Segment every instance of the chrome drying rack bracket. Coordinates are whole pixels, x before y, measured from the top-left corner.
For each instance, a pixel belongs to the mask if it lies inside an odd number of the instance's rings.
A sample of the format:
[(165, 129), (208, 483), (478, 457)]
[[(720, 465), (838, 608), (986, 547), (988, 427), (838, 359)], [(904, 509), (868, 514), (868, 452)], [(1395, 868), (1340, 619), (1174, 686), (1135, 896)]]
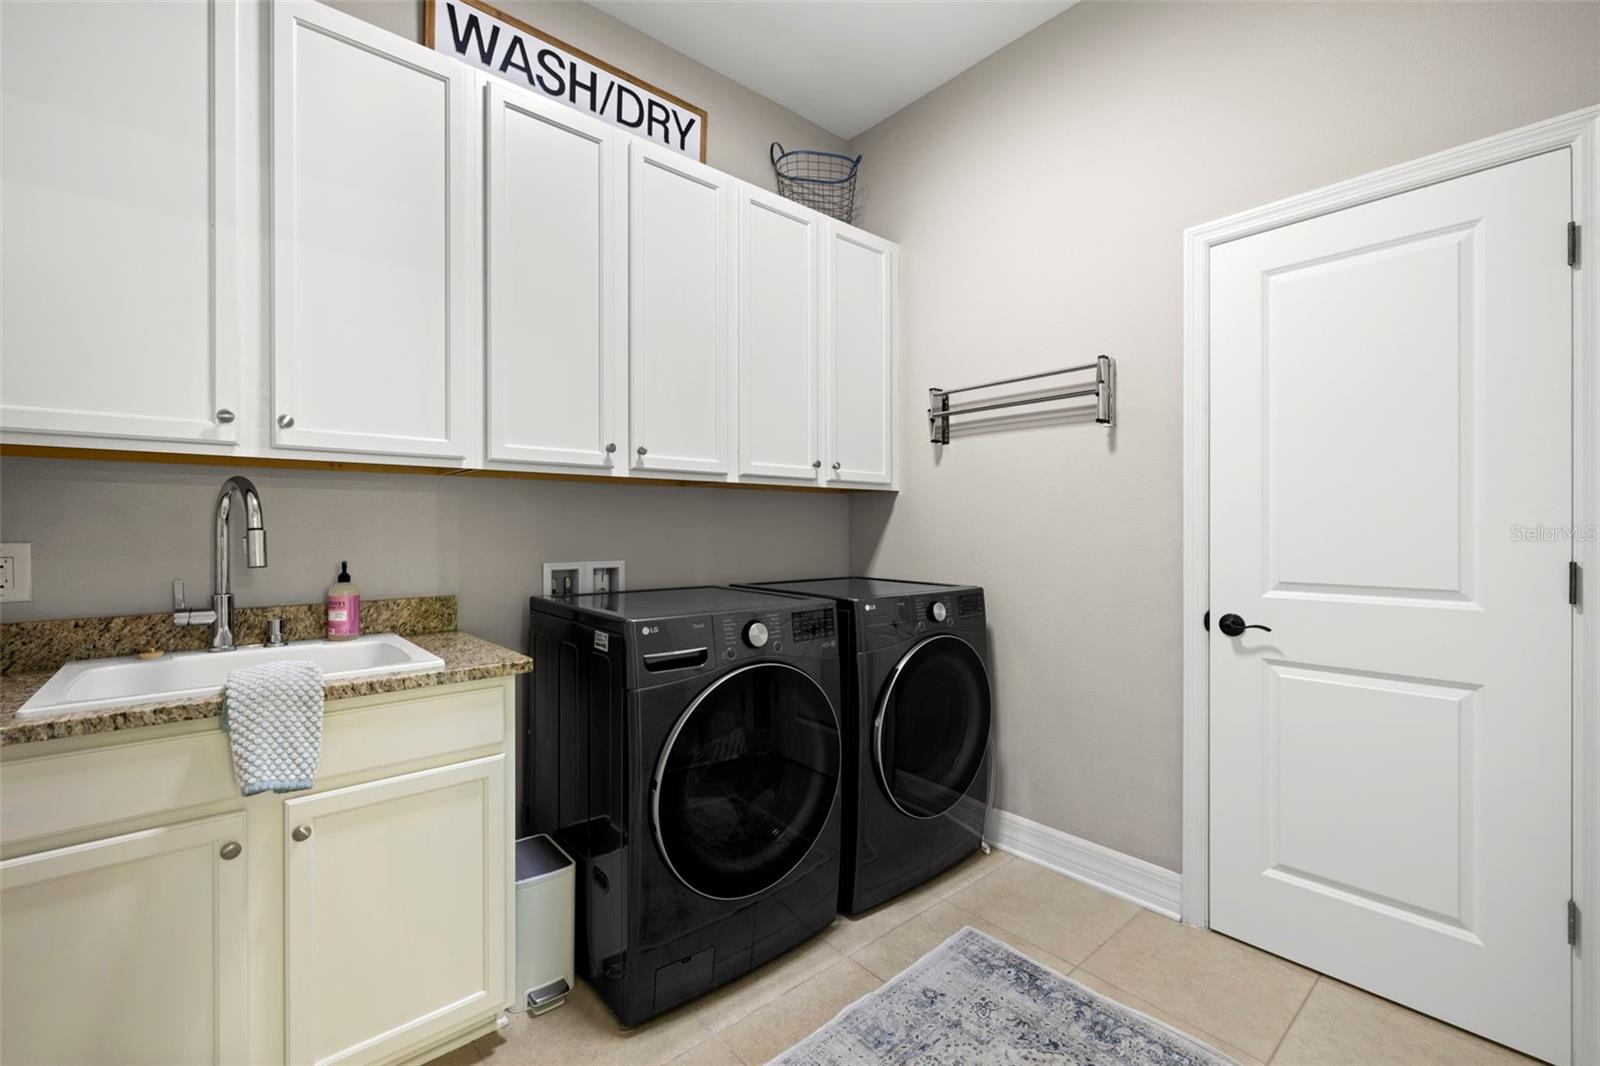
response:
[[(931, 443), (950, 444), (950, 419), (957, 416), (1007, 408), (1044, 403), (1093, 395), (1096, 399), (1095, 422), (1109, 426), (1115, 425), (1115, 360), (1105, 355), (1101, 355), (1091, 363), (952, 389), (930, 388), (928, 415)], [(952, 406), (949, 399), (952, 395), (1055, 376), (1084, 373), (1094, 371), (1094, 383), (1074, 384), (1049, 392), (996, 400), (980, 400)]]

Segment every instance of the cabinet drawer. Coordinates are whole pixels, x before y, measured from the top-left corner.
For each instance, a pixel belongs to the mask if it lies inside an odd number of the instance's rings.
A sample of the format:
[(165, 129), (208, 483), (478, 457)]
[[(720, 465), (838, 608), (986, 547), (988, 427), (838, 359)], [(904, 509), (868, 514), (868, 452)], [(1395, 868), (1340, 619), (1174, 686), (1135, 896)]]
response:
[[(205, 730), (140, 740), (109, 740), (105, 745), (8, 760), (0, 777), (0, 840), (9, 852), (19, 842), (233, 800), (243, 803), (233, 776), (228, 743), (215, 723)], [(511, 679), (330, 703), (327, 712), (318, 781), (500, 745), (507, 740)]]

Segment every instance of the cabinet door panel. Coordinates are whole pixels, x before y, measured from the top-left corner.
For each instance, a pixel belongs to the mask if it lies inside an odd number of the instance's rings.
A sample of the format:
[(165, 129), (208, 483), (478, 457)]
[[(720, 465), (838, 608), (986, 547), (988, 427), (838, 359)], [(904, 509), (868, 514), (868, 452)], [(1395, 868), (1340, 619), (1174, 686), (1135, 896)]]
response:
[(626, 464), (606, 445), (627, 446), (618, 439), (620, 409), (625, 400), (626, 273), (621, 261), (626, 214), (617, 172), (624, 148), (610, 127), (526, 94), (491, 84), (487, 91), (486, 153), (488, 194), (487, 242), (489, 459), (496, 460), (626, 470)]
[(0, 1031), (0, 1060), (17, 1063), (151, 1063), (239, 1063), (247, 1060), (246, 853), (224, 861), (223, 844), (245, 842), (245, 815), (235, 814), (161, 827), (0, 862), (0, 997), (5, 1005), (5, 1025)]
[(381, 1059), (489, 1012), (505, 1003), (509, 841), (506, 817), (504, 754), (285, 801), (287, 1044), (289, 1061), (310, 1063)]
[(731, 250), (730, 236), (734, 179), (667, 150), (636, 142), (630, 146), (630, 323), (629, 352), (633, 466), (641, 470), (725, 475), (730, 470), (728, 440)]
[(894, 480), (894, 408), (896, 397), (898, 251), (893, 244), (849, 227), (831, 223), (827, 241), (825, 308), (831, 459), (830, 482), (889, 486)]
[(0, 132), (3, 187), (0, 196), (0, 344), (0, 427), (7, 431), (234, 445), (238, 421), (218, 421), (218, 410), (239, 411), (239, 349), (234, 310), (235, 101), (238, 75), (235, 4), (228, 2), (178, 4), (150, 1), (114, 4), (0, 4)]
[(739, 200), (738, 339), (740, 474), (816, 483), (820, 464), (818, 416), (818, 266), (822, 218), (780, 197), (742, 185)]
[(474, 105), (471, 72), (454, 61), (319, 4), (284, 1), (273, 5), (273, 210), (275, 231), (272, 364), (274, 446), (462, 459), (468, 454), (474, 329), (472, 258), (479, 221), (471, 216), (469, 155)]

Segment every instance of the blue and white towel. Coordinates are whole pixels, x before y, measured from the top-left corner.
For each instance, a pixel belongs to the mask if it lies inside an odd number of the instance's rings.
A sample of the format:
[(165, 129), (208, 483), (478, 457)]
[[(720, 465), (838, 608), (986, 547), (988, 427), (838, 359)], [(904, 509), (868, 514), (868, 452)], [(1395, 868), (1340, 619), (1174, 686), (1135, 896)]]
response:
[(226, 680), (222, 697), (222, 730), (230, 739), (235, 778), (244, 796), (270, 791), (287, 792), (312, 788), (320, 755), (323, 719), (323, 685), (321, 667), (310, 661), (274, 661), (233, 671)]

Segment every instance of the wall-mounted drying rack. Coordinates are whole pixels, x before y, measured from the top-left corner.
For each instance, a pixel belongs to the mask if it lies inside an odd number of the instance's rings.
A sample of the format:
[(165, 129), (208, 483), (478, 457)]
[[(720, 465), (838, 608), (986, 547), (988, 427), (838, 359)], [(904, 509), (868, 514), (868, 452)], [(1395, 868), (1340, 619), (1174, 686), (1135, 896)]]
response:
[[(957, 416), (987, 411), (1093, 395), (1096, 399), (1095, 422), (1108, 426), (1115, 425), (1115, 361), (1106, 355), (1100, 355), (1094, 362), (1066, 368), (1004, 379), (953, 389), (930, 388), (928, 416), (931, 443), (950, 444), (950, 419)], [(952, 406), (949, 399), (952, 395), (1049, 377), (1092, 371), (1096, 374), (1094, 382), (1072, 385), (1050, 392), (997, 400), (983, 400)]]

